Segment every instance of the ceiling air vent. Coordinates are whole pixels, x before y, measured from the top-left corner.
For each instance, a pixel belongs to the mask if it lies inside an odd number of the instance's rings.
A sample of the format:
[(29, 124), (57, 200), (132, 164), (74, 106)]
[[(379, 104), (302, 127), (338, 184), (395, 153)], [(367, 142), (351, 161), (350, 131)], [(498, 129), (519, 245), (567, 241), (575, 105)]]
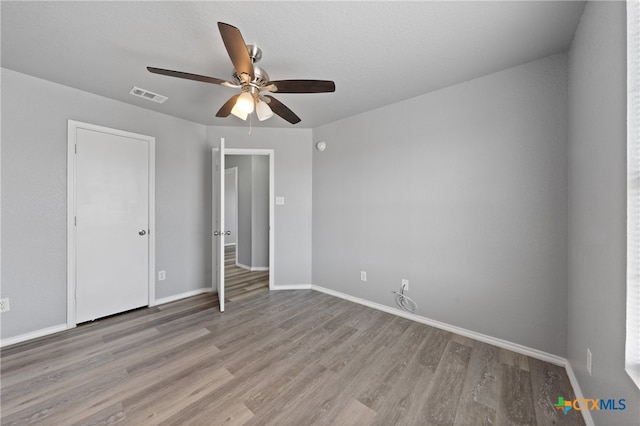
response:
[(136, 96), (159, 103), (165, 102), (168, 98), (164, 96), (142, 89), (134, 86), (129, 93)]

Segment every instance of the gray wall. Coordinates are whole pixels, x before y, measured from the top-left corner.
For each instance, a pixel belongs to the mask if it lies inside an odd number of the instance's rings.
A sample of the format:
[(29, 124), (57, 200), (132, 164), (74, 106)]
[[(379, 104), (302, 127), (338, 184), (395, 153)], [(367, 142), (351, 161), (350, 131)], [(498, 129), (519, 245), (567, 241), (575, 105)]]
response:
[[(240, 264), (253, 268), (259, 267), (269, 267), (269, 161), (268, 156), (254, 155), (226, 155), (225, 160), (225, 168), (238, 167), (238, 232), (237, 257)], [(225, 230), (230, 228), (226, 225)]]
[[(624, 370), (625, 341), (626, 269), (626, 19), (624, 2), (588, 2), (570, 51), (569, 108), (570, 113), (569, 150), (569, 201), (568, 356), (586, 397), (626, 399), (627, 409), (621, 412), (609, 411), (591, 411), (596, 424), (640, 424), (640, 393)], [(586, 370), (586, 348), (591, 350), (593, 357), (593, 377)]]
[(202, 248), (211, 245), (206, 235), (210, 227), (210, 197), (207, 193), (211, 156), (206, 145), (206, 127), (8, 70), (2, 69), (2, 277), (2, 296), (11, 298), (11, 311), (2, 314), (1, 337), (5, 338), (66, 323), (66, 183), (67, 120), (71, 119), (149, 135), (156, 136), (156, 267), (167, 271), (167, 279), (156, 284), (156, 297), (160, 298), (210, 286), (210, 252)]
[[(419, 315), (562, 356), (565, 352), (566, 331), (567, 147), (567, 56), (555, 55), (320, 127), (313, 130), (313, 141), (325, 140), (328, 149), (313, 154), (313, 284), (394, 307), (393, 290), (398, 290), (402, 278), (410, 279), (410, 296), (419, 304)], [(368, 282), (361, 282), (359, 270), (367, 270)]]
[(225, 138), (225, 143), (228, 148), (274, 149), (274, 185), (276, 196), (284, 196), (287, 204), (275, 206), (274, 224), (275, 228), (275, 271), (273, 271), (275, 285), (298, 285), (311, 283), (311, 242), (312, 188), (311, 179), (312, 157), (311, 130), (299, 128), (253, 128), (250, 135), (248, 124), (234, 118), (229, 119), (244, 127), (207, 127), (207, 140), (210, 147), (218, 147), (221, 136)]
[(224, 193), (225, 199), (225, 230), (231, 231), (231, 234), (225, 236), (225, 245), (235, 245), (237, 241), (237, 207), (238, 203), (237, 184), (237, 169), (227, 167), (227, 170), (225, 174), (225, 189)]
[(252, 164), (252, 249), (251, 267), (263, 268), (269, 266), (269, 164), (269, 160), (267, 156), (251, 156)]
[(252, 249), (252, 167), (251, 156), (225, 156), (225, 167), (238, 167), (238, 221), (237, 252), (237, 259), (240, 264), (247, 266), (251, 266), (252, 257), (251, 253)]
[(230, 127), (210, 128), (8, 70), (2, 69), (2, 260), (2, 296), (11, 298), (11, 312), (3, 313), (0, 338), (7, 338), (66, 323), (66, 178), (67, 120), (71, 119), (148, 135), (156, 136), (156, 267), (167, 271), (167, 280), (156, 283), (156, 298), (163, 298), (211, 286), (211, 147), (216, 145), (220, 136), (228, 136), (229, 146), (275, 148), (277, 192), (288, 196), (288, 203), (276, 211), (276, 227), (276, 284), (309, 284), (311, 280), (311, 131), (306, 129), (254, 129), (253, 136), (247, 135), (247, 129)]

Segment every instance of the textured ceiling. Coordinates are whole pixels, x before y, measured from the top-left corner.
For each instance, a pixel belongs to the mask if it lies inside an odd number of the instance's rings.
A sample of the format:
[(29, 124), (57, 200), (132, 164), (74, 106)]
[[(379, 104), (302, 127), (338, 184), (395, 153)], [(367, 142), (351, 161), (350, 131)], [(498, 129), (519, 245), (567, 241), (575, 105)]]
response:
[[(231, 80), (232, 67), (216, 25), (219, 20), (240, 28), (246, 42), (258, 44), (264, 52), (260, 64), (274, 80), (294, 78), (328, 79), (336, 82), (336, 92), (327, 94), (280, 94), (275, 96), (303, 118), (295, 127), (311, 128), (409, 98), (568, 49), (584, 8), (584, 2), (571, 1), (445, 2), (311, 2), (185, 2), (55, 2), (1, 1), (1, 61), (2, 67), (207, 125), (245, 125), (234, 116), (223, 119), (213, 117), (221, 105), (238, 90), (226, 87), (156, 75), (146, 72), (146, 66), (172, 69)], [(165, 104), (156, 104), (127, 94), (134, 85), (169, 97)], [(253, 121), (254, 125), (273, 127), (293, 127), (278, 116), (261, 123)]]

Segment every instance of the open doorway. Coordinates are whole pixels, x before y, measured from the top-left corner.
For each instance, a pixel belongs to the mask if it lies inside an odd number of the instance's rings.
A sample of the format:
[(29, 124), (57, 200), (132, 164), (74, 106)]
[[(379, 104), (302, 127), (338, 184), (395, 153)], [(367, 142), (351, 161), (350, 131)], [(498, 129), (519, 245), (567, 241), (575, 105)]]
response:
[(270, 155), (253, 155), (250, 151), (245, 153), (226, 153), (225, 158), (225, 229), (232, 232), (225, 239), (225, 266), (224, 271), (225, 299), (231, 302), (269, 289), (271, 271), (270, 266), (271, 253), (270, 234), (270, 194), (271, 184)]

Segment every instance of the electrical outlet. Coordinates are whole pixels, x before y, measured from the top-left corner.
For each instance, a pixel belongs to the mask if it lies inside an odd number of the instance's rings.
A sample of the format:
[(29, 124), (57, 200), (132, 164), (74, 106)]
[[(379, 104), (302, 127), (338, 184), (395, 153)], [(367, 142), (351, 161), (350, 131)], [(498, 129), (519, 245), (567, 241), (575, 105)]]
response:
[(9, 298), (3, 298), (1, 299), (0, 300), (0, 312), (5, 312), (10, 311), (10, 305)]
[(158, 280), (161, 281), (166, 279), (166, 271), (162, 270), (158, 272)]
[(364, 282), (368, 281), (367, 280), (367, 278), (366, 271), (361, 271), (360, 274), (360, 280)]
[(586, 367), (589, 374), (592, 375), (592, 354), (589, 348), (587, 348), (587, 358)]
[(402, 279), (401, 282), (402, 290), (405, 291), (409, 291), (409, 280), (405, 279)]

